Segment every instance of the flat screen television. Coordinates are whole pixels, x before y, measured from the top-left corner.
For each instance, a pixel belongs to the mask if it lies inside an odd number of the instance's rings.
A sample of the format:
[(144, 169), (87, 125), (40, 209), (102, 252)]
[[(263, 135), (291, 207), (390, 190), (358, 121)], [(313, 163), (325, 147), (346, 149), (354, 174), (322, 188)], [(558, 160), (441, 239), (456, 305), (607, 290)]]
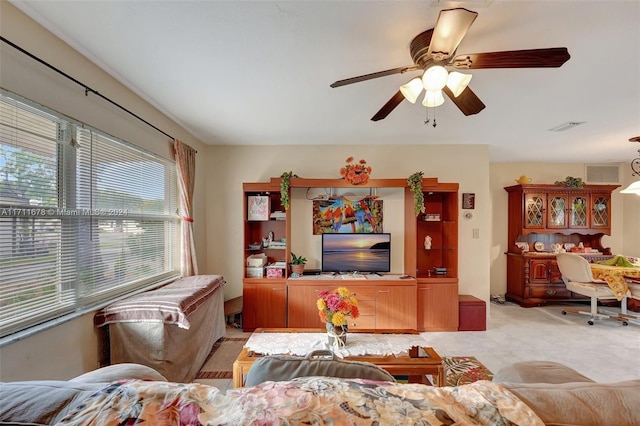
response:
[(390, 272), (391, 254), (390, 247), (391, 237), (389, 233), (323, 233), (322, 238), (322, 272), (352, 272), (356, 271), (364, 273), (369, 272), (375, 273), (384, 272)]

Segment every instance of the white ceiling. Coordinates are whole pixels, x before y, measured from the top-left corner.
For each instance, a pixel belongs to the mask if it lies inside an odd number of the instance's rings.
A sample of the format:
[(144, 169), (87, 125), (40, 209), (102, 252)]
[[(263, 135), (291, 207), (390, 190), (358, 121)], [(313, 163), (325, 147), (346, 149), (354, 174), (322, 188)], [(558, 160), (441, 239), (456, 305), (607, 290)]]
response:
[[(578, 162), (630, 162), (640, 147), (627, 141), (640, 133), (640, 3), (636, 1), (527, 1), (471, 0), (466, 2), (422, 1), (16, 1), (12, 3), (208, 144), (284, 145), (383, 144), (489, 144), (491, 161)], [(560, 68), (474, 70), (470, 86), (487, 107), (477, 115), (465, 117), (450, 100), (436, 110), (437, 128), (424, 124), (425, 107), (404, 101), (385, 119), (374, 123), (369, 118), (408, 80), (419, 73), (393, 75), (333, 89), (328, 85), (336, 80), (412, 64), (408, 45), (415, 35), (434, 26), (439, 10), (461, 5), (480, 14), (459, 46), (458, 54), (551, 47), (567, 47), (572, 58)], [(548, 130), (574, 120), (586, 123), (562, 133)]]

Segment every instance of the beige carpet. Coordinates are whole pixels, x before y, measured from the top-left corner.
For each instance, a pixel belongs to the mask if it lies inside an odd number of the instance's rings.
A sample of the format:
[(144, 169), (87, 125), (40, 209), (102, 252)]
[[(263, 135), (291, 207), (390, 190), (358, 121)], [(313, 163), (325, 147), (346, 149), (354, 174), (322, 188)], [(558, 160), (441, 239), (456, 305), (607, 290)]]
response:
[(195, 379), (232, 379), (232, 369), (233, 363), (241, 351), (248, 338), (244, 337), (224, 337), (214, 343), (211, 353)]

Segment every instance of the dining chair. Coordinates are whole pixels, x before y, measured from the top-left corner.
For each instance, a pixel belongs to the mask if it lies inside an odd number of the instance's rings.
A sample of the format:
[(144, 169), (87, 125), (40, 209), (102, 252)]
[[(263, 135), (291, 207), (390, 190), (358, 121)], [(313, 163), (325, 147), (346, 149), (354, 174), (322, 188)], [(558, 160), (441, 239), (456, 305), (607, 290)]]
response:
[[(631, 299), (640, 300), (640, 278), (638, 277), (624, 276), (627, 283), (629, 292), (629, 298)], [(628, 321), (637, 325), (640, 325), (640, 316), (631, 314), (625, 309), (620, 315), (621, 316), (626, 317)]]
[[(591, 316), (587, 322), (589, 325), (593, 325), (595, 319), (610, 319), (622, 322), (623, 325), (628, 325), (628, 321), (617, 314), (603, 311), (598, 309), (598, 300), (617, 300), (617, 297), (608, 285), (606, 281), (595, 279), (592, 274), (589, 262), (583, 257), (577, 254), (567, 253), (558, 253), (556, 257), (559, 269), (567, 289), (575, 293), (590, 297), (590, 311), (584, 311), (577, 308), (564, 308), (561, 314), (566, 315), (568, 312)], [(624, 309), (626, 312), (626, 295), (625, 298), (620, 302), (624, 304)]]

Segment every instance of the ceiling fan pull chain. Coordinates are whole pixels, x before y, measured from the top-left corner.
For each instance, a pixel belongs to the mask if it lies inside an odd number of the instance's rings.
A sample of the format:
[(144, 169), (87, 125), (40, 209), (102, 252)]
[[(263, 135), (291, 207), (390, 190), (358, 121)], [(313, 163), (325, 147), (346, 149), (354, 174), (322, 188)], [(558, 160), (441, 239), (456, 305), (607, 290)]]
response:
[(436, 113), (435, 108), (431, 108), (433, 109), (433, 125), (431, 125), (435, 128), (437, 126), (436, 119)]
[(426, 125), (430, 123), (429, 114), (428, 115), (429, 110), (428, 107), (425, 107), (426, 117), (424, 123)]

